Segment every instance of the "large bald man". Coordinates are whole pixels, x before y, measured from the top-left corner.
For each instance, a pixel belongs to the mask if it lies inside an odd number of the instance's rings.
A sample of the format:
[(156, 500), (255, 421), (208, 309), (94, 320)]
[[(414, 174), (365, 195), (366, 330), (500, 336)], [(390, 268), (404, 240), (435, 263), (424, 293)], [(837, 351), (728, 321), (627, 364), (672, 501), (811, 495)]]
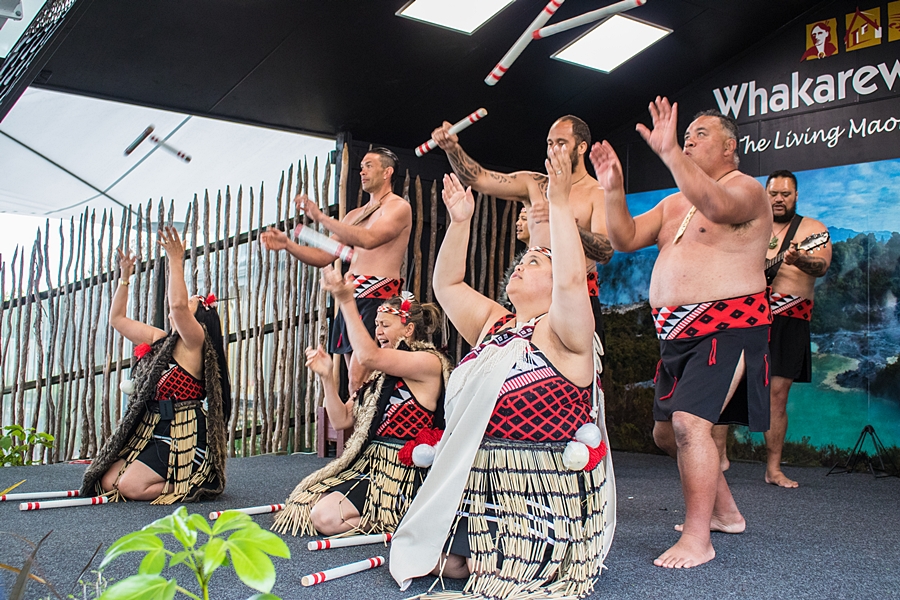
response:
[(653, 562), (659, 567), (690, 568), (715, 558), (709, 530), (739, 533), (746, 527), (722, 472), (712, 432), (715, 423), (742, 423), (754, 431), (766, 431), (769, 426), (768, 334), (771, 315), (763, 272), (773, 215), (764, 189), (756, 180), (738, 171), (737, 127), (734, 121), (713, 110), (699, 114), (686, 130), (683, 151), (677, 140), (677, 107), (662, 97), (649, 105), (654, 128), (638, 125), (638, 131), (671, 172), (680, 191), (666, 198), (648, 212), (633, 218), (626, 205), (621, 164), (609, 143), (596, 144), (590, 154), (600, 184), (605, 190), (609, 239), (616, 250), (630, 252), (656, 244), (660, 251), (650, 281), (650, 300), (661, 347), (661, 359), (657, 370), (654, 409), (654, 438), (658, 446), (677, 459), (687, 509), (680, 539)]

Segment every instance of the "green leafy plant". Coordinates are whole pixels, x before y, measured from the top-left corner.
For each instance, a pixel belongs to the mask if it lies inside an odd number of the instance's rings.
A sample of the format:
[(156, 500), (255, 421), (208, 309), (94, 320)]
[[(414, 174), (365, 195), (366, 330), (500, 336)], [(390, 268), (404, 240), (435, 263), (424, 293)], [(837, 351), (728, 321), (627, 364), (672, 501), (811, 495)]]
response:
[(0, 438), (0, 466), (25, 466), (35, 464), (31, 459), (33, 449), (39, 445), (51, 449), (56, 438), (48, 433), (38, 432), (32, 428), (26, 429), (19, 425), (14, 424), (7, 426), (0, 430), (3, 434)]
[[(247, 515), (233, 511), (225, 511), (212, 525), (200, 514), (188, 515), (186, 507), (179, 507), (173, 514), (153, 522), (139, 531), (125, 535), (112, 544), (100, 566), (101, 570), (118, 557), (129, 552), (146, 552), (137, 574), (126, 578), (107, 588), (100, 600), (172, 600), (178, 592), (195, 600), (209, 600), (209, 583), (214, 571), (224, 565), (231, 565), (242, 583), (262, 593), (253, 596), (251, 600), (279, 600), (270, 592), (275, 582), (275, 568), (269, 556), (290, 559), (290, 551), (282, 539), (273, 533), (264, 530)], [(168, 563), (169, 568), (182, 564), (192, 571), (200, 590), (199, 596), (179, 585), (175, 579), (168, 580), (160, 574)], [(172, 535), (184, 549), (175, 553), (165, 548), (161, 535)], [(207, 535), (207, 542), (197, 547), (200, 533)]]

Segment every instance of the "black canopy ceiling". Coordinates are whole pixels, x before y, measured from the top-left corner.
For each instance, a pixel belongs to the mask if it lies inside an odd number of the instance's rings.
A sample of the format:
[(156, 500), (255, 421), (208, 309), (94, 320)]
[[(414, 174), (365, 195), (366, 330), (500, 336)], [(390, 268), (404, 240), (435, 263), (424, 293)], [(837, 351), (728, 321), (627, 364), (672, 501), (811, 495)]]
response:
[[(547, 128), (556, 117), (571, 113), (586, 119), (597, 138), (610, 134), (645, 113), (648, 101), (657, 94), (673, 95), (698, 78), (716, 70), (812, 8), (830, 3), (799, 0), (652, 0), (629, 14), (672, 29), (674, 33), (608, 75), (552, 60), (550, 55), (584, 31), (585, 27), (532, 43), (496, 87), (487, 87), (482, 80), (541, 9), (547, 0), (517, 0), (471, 37), (395, 16), (407, 0), (141, 0), (78, 0), (90, 3), (44, 69), (47, 88), (330, 137), (347, 130), (354, 139), (411, 149), (428, 138), (431, 130), (444, 119), (454, 121), (483, 105), (490, 113), (484, 122), (464, 133), (465, 145), (472, 155), (486, 163), (521, 168), (541, 168)], [(610, 4), (612, 0), (567, 0), (553, 22)]]

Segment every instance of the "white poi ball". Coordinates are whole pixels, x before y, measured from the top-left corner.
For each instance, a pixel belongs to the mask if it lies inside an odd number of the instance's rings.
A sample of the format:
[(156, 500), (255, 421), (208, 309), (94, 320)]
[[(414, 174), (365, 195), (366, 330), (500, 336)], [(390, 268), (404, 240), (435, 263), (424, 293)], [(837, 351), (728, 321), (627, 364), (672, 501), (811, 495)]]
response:
[(597, 448), (600, 444), (602, 440), (602, 435), (600, 429), (593, 423), (586, 423), (578, 429), (575, 435), (575, 439), (592, 448)]
[(433, 464), (435, 455), (435, 448), (427, 444), (419, 444), (413, 449), (412, 458), (414, 464), (419, 467), (429, 467)]
[(588, 447), (584, 443), (577, 441), (570, 441), (565, 448), (562, 459), (565, 467), (569, 470), (576, 471), (584, 469), (590, 458)]
[(127, 395), (133, 394), (134, 390), (134, 384), (133, 380), (129, 379), (125, 379), (120, 382), (119, 387), (120, 391)]

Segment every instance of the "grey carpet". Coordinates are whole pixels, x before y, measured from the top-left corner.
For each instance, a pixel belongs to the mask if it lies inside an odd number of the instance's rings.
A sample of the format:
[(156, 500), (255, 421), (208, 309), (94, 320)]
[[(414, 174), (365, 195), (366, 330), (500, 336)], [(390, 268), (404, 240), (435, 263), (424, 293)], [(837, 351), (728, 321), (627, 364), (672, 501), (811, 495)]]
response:
[[(805, 598), (814, 599), (900, 598), (900, 478), (877, 479), (867, 474), (825, 476), (827, 469), (787, 468), (786, 473), (800, 482), (800, 489), (787, 490), (764, 484), (762, 464), (735, 463), (726, 476), (749, 526), (743, 535), (713, 534), (717, 558), (709, 564), (690, 570), (666, 570), (652, 566), (652, 559), (678, 539), (672, 527), (683, 518), (683, 503), (675, 462), (662, 456), (614, 453), (618, 492), (618, 527), (604, 573), (590, 598), (643, 599)], [(64, 597), (99, 543), (105, 548), (117, 538), (171, 512), (174, 508), (132, 502), (102, 506), (19, 512), (17, 502), (0, 503), (0, 529), (36, 541), (52, 529), (52, 533), (37, 556), (36, 573), (52, 582)], [(285, 599), (404, 598), (427, 589), (435, 579), (426, 577), (401, 594), (385, 567), (308, 588), (299, 585), (303, 575), (387, 552), (387, 548), (371, 546), (315, 552), (306, 551), (307, 538), (284, 536), (292, 552), (292, 560), (275, 559), (278, 576), (273, 592)], [(314, 456), (260, 456), (229, 461), (227, 491), (217, 500), (189, 506), (189, 511), (207, 515), (209, 511), (281, 502), (303, 476), (327, 462)], [(16, 492), (70, 489), (79, 487), (83, 465), (57, 465), (0, 469), (0, 490), (22, 479), (28, 479)], [(212, 598), (229, 600), (247, 598), (255, 593), (222, 568), (212, 577)], [(20, 565), (23, 559), (23, 545), (6, 533), (0, 535), (0, 562)], [(105, 572), (117, 581), (136, 571), (141, 554), (129, 554), (114, 561)], [(188, 570), (179, 566), (163, 572), (196, 592)], [(27, 598), (48, 597), (45, 587), (30, 582)], [(15, 576), (0, 570), (0, 587), (8, 590)], [(272, 514), (253, 517), (264, 527), (272, 525)], [(461, 581), (447, 580), (448, 585), (461, 586)]]

